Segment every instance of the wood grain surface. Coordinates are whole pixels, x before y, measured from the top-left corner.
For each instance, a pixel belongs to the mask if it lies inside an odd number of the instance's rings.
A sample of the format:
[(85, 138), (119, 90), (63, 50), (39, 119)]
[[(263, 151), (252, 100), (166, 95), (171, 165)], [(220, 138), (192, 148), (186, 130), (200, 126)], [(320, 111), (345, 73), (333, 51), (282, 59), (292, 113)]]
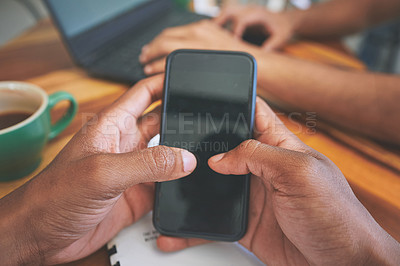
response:
[[(67, 91), (74, 95), (79, 104), (78, 114), (70, 126), (60, 135), (46, 145), (40, 167), (32, 174), (17, 181), (0, 183), (0, 198), (23, 184), (48, 165), (71, 138), (91, 116), (110, 104), (128, 89), (127, 85), (110, 82), (89, 77), (84, 71), (74, 66), (51, 22), (45, 19), (32, 29), (0, 49), (0, 80), (23, 80), (36, 84), (46, 90), (48, 94), (58, 91)], [(311, 115), (312, 121), (307, 117), (297, 120), (289, 119), (287, 115), (280, 113), (280, 117), (289, 129), (299, 136), (302, 141), (329, 157), (343, 172), (360, 201), (364, 204), (381, 226), (395, 238), (400, 241), (400, 154), (398, 149), (382, 145), (357, 135), (340, 130), (319, 120)], [(297, 57), (343, 68), (349, 68), (364, 72), (365, 68), (362, 63), (350, 55), (318, 43), (306, 42), (299, 42), (285, 48), (285, 52)], [(85, 259), (66, 265), (109, 265), (107, 253), (104, 247)], [(61, 116), (66, 108), (65, 104), (58, 104), (51, 114), (54, 120)]]

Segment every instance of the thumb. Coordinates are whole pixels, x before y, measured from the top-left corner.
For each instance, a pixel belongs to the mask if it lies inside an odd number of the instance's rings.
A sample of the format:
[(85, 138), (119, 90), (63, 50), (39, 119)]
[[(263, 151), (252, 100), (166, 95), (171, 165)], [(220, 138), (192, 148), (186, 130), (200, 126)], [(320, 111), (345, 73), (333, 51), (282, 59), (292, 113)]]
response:
[(219, 173), (227, 175), (242, 175), (250, 173), (259, 177), (265, 181), (270, 182), (273, 186), (275, 185), (287, 183), (287, 180), (283, 180), (286, 176), (290, 176), (291, 181), (295, 182), (293, 175), (288, 173), (292, 173), (301, 169), (308, 169), (308, 164), (317, 159), (309, 155), (300, 152), (289, 150), (274, 146), (267, 145), (252, 139), (243, 142), (234, 149), (226, 153), (216, 155), (210, 158), (208, 162), (210, 168)]
[(134, 185), (147, 182), (159, 182), (177, 179), (188, 175), (195, 169), (197, 162), (195, 156), (186, 150), (182, 149), (169, 147), (160, 145), (155, 147), (149, 148), (128, 153), (116, 154), (100, 154), (91, 156), (86, 158), (83, 163), (84, 167), (92, 169), (90, 176), (94, 176), (99, 183), (112, 188), (117, 191), (121, 192)]

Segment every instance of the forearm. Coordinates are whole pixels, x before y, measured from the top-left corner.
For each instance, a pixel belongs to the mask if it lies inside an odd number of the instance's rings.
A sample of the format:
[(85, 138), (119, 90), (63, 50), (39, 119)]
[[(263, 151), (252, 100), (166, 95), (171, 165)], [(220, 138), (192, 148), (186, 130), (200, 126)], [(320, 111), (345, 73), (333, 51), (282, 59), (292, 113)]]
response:
[(400, 243), (395, 240), (374, 221), (371, 227), (371, 232), (367, 233), (370, 237), (368, 243), (364, 243), (367, 245), (367, 249), (368, 259), (366, 265), (400, 265)]
[(318, 38), (331, 37), (337, 37), (357, 32), (365, 28), (396, 17), (400, 16), (400, 1), (396, 0), (334, 0), (319, 4), (316, 4), (311, 8), (307, 10), (297, 10), (286, 12), (293, 24), (294, 34), (306, 37)]
[(296, 59), (282, 55), (262, 52), (254, 52), (258, 62), (258, 78), (259, 94), (276, 103), (285, 103), (294, 110), (311, 111), (317, 112), (319, 117), (338, 125), (346, 127), (384, 141), (400, 144), (400, 137), (397, 133), (400, 129), (400, 124), (398, 118), (400, 111), (400, 106), (397, 102), (400, 98), (399, 77), (370, 73), (340, 70), (332, 67)]
[(37, 264), (41, 264), (41, 256), (32, 233), (32, 227), (29, 223), (29, 208), (28, 204), (24, 203), (23, 200), (25, 196), (26, 186), (24, 186), (0, 200), (0, 252), (0, 260), (3, 265), (14, 265)]

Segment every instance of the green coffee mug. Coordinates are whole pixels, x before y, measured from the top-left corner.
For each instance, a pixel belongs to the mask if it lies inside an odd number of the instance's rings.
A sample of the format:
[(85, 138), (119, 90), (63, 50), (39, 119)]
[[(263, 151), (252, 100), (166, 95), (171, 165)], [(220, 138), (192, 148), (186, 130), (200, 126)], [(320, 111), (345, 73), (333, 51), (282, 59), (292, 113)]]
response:
[[(38, 166), (41, 160), (41, 154), (45, 144), (63, 131), (72, 121), (77, 111), (78, 105), (72, 95), (66, 92), (57, 92), (49, 96), (40, 87), (27, 83), (10, 81), (12, 82), (0, 82), (0, 125), (3, 125), (0, 129), (0, 181), (7, 181), (17, 179), (26, 176), (35, 170)], [(51, 124), (50, 110), (59, 102), (65, 100), (69, 101), (70, 105), (67, 111), (61, 119), (54, 124)], [(26, 119), (19, 121), (24, 118)]]

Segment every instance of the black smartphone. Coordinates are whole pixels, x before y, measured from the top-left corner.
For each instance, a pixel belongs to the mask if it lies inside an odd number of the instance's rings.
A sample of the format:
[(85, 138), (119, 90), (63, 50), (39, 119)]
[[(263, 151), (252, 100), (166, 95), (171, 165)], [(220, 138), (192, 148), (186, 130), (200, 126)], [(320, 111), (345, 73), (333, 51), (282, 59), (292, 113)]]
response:
[(213, 171), (208, 165), (208, 160), (211, 156), (231, 150), (245, 140), (252, 137), (256, 91), (256, 61), (250, 54), (240, 52), (201, 50), (176, 50), (167, 57), (160, 136), (160, 145), (183, 148), (195, 154), (197, 161), (197, 166), (193, 173), (179, 180), (169, 181), (156, 184), (155, 204), (153, 214), (153, 222), (155, 227), (161, 234), (182, 237), (192, 237), (224, 241), (236, 241), (243, 237), (247, 228), (248, 204), (250, 179), (249, 175), (236, 176), (219, 174)]

